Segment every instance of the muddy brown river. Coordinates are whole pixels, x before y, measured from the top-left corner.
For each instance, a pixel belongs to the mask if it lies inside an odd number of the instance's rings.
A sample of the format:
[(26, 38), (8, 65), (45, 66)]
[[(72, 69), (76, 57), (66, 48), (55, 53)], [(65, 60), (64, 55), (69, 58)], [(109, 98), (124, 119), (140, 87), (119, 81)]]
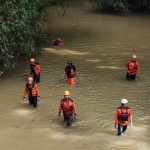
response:
[[(44, 48), (41, 55), (35, 57), (36, 61), (40, 63), (42, 71), (41, 74), (41, 83), (39, 83), (40, 97), (37, 109), (29, 106), (27, 101), (23, 103), (22, 98), (26, 81), (26, 77), (21, 75), (29, 74), (29, 65), (25, 62), (21, 61), (16, 69), (10, 71), (3, 76), (0, 85), (0, 119), (0, 149), (3, 150), (150, 150), (150, 122), (150, 71), (150, 16), (132, 13), (123, 16), (119, 15), (102, 14), (92, 11), (89, 4), (81, 1), (70, 2), (70, 7), (66, 8), (66, 13), (62, 18), (62, 11), (58, 8), (54, 7), (47, 9), (50, 14), (51, 23), (46, 23), (43, 28), (52, 33), (48, 40), (50, 44), (55, 38), (60, 37), (66, 46), (60, 47), (48, 46)], [(117, 136), (117, 131), (114, 127), (114, 114), (116, 109), (120, 104), (122, 98), (128, 99), (129, 105), (133, 112), (133, 127), (129, 125), (125, 136)], [(71, 127), (66, 127), (62, 117), (57, 117), (59, 104), (65, 90), (69, 90), (71, 94), (71, 98), (75, 101), (77, 109), (77, 118), (73, 123)], [(137, 59), (140, 64), (140, 77), (133, 82), (126, 81), (125, 76), (126, 72), (125, 68), (126, 62), (130, 59), (133, 54), (137, 55)], [(68, 60), (72, 61), (76, 67), (79, 74), (79, 79), (76, 79), (76, 85), (68, 85), (64, 79), (61, 79), (62, 74)]]

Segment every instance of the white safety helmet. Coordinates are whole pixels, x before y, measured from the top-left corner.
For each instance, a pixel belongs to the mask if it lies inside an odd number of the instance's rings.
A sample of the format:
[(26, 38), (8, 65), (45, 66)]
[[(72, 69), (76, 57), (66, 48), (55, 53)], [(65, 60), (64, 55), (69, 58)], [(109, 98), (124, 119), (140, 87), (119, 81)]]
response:
[(121, 102), (121, 104), (127, 104), (128, 102), (128, 100), (126, 99), (122, 99)]

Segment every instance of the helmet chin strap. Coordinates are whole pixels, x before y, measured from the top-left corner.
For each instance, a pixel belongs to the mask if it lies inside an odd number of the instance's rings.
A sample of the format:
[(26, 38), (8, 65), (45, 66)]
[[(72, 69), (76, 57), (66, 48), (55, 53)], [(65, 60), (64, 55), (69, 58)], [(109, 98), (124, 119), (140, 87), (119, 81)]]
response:
[(65, 100), (69, 100), (69, 97), (64, 97)]
[(124, 108), (128, 107), (126, 106), (125, 105), (121, 103), (121, 106)]
[(133, 59), (130, 61), (135, 62), (136, 62), (135, 58), (133, 61)]

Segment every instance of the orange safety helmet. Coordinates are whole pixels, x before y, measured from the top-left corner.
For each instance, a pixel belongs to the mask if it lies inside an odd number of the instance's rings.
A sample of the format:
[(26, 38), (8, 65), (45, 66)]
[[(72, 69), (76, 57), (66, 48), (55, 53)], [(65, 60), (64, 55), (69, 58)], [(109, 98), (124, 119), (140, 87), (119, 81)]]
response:
[(30, 63), (34, 63), (35, 61), (34, 57), (33, 59), (32, 57), (30, 60)]
[(69, 91), (66, 91), (65, 90), (64, 95), (69, 96), (70, 95)]
[(28, 81), (31, 81), (32, 83), (33, 79), (32, 77), (28, 77)]
[(135, 55), (133, 55), (132, 58), (135, 59), (138, 57)]

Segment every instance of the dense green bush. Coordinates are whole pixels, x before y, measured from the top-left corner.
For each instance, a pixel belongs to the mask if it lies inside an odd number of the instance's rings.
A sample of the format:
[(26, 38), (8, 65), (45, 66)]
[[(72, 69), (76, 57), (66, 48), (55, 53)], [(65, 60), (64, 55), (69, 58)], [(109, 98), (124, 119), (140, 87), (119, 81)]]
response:
[(28, 58), (38, 52), (36, 47), (39, 47), (38, 48), (42, 46), (44, 42), (43, 38), (44, 34), (42, 31), (40, 25), (44, 22), (42, 21), (47, 21), (47, 15), (46, 8), (52, 3), (56, 1), (60, 4), (60, 0), (0, 0), (0, 25), (1, 23), (0, 30), (0, 72), (15, 67), (18, 58), (28, 59)]
[(137, 8), (141, 9), (147, 13), (149, 13), (150, 11), (150, 0), (136, 0), (137, 6)]
[(92, 2), (96, 3), (97, 7), (97, 9), (103, 12), (128, 12), (128, 1), (126, 0), (90, 0), (90, 2)]
[(128, 12), (129, 10), (129, 4), (131, 7), (131, 4), (133, 9), (133, 7), (139, 9), (137, 10), (141, 10), (147, 13), (149, 13), (150, 11), (150, 0), (89, 0), (90, 2), (94, 2), (96, 5), (98, 10), (100, 10), (102, 12)]

